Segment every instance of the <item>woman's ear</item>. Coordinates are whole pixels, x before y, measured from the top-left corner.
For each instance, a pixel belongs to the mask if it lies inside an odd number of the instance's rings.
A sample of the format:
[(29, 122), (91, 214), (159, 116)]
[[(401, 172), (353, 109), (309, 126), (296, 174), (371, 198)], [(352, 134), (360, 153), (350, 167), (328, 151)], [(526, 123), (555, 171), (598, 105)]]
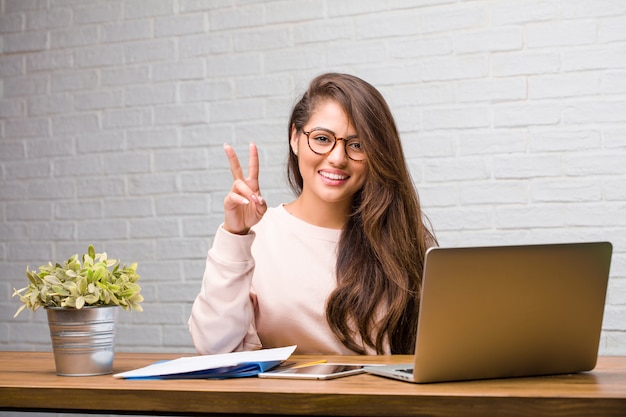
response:
[(297, 157), (298, 154), (298, 149), (299, 137), (298, 132), (295, 126), (296, 125), (293, 125), (291, 131), (291, 136), (290, 143), (292, 151)]

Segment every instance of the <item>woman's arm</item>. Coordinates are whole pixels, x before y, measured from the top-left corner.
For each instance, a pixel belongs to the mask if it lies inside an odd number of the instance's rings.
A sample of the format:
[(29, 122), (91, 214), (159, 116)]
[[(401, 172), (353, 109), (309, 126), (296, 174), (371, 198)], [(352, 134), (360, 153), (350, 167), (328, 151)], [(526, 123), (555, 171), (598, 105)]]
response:
[(251, 252), (251, 247), (255, 237), (254, 231), (244, 235), (234, 235), (220, 227), (215, 237), (213, 245), (208, 254), (201, 289), (194, 302), (188, 324), (197, 353), (204, 354), (228, 353), (235, 351), (260, 349), (261, 344), (256, 332), (254, 320), (254, 308), (251, 291), (251, 282), (255, 265)]
[(225, 221), (217, 232), (211, 249), (208, 254), (201, 290), (194, 302), (188, 325), (197, 351), (201, 354), (227, 353), (235, 351), (259, 349), (261, 345), (255, 329), (251, 284), (255, 263), (250, 250), (256, 234), (249, 229), (259, 222), (268, 208), (260, 194), (258, 178), (259, 174), (258, 151), (254, 143), (250, 143), (249, 150), (248, 174), (246, 178), (235, 151), (228, 145), (224, 145), (234, 183), (224, 200)]

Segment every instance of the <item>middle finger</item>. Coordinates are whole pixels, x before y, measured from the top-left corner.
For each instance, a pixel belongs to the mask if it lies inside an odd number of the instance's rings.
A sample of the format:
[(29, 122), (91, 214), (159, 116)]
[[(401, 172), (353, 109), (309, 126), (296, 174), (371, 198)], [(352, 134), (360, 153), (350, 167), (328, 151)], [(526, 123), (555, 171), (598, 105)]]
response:
[(248, 174), (250, 179), (258, 181), (259, 171), (259, 163), (258, 150), (255, 144), (251, 141), (249, 148), (249, 159)]

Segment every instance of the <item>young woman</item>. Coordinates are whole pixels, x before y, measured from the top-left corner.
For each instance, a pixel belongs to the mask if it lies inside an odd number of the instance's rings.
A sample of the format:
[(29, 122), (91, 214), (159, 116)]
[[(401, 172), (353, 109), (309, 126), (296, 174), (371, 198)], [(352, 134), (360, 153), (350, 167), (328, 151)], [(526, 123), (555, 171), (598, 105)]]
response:
[(407, 168), (395, 122), (383, 97), (374, 87), (359, 78), (344, 74), (330, 73), (316, 77), (294, 108), (289, 123), (288, 178), (296, 197), (292, 202), (268, 209), (259, 189), (258, 151), (251, 143), (247, 178), (233, 149), (225, 145), (234, 181), (231, 191), (224, 199), (225, 220), (217, 232), (208, 255), (201, 289), (193, 305), (189, 325), (194, 344), (200, 355), (295, 345), (299, 354), (411, 354), (414, 347), (423, 265), (426, 249), (437, 243), (423, 218), (415, 188)]

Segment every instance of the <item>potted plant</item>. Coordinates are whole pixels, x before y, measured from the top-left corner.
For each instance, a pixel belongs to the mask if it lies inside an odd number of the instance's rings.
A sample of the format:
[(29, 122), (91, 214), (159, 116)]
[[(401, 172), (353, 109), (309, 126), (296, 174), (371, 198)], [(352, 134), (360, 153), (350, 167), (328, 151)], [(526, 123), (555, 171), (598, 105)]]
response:
[(106, 253), (97, 253), (91, 244), (80, 260), (76, 253), (62, 265), (49, 263), (39, 267), (37, 271), (26, 270), (29, 286), (14, 291), (13, 296), (19, 296), (22, 303), (14, 317), (26, 309), (35, 311), (42, 307), (46, 309), (52, 342), (57, 374), (80, 376), (111, 373), (113, 364), (115, 328), (117, 318), (118, 306), (126, 310), (142, 311), (141, 303), (143, 299), (140, 286), (136, 283), (140, 277), (137, 273), (137, 263), (121, 266), (119, 260), (108, 258)]

